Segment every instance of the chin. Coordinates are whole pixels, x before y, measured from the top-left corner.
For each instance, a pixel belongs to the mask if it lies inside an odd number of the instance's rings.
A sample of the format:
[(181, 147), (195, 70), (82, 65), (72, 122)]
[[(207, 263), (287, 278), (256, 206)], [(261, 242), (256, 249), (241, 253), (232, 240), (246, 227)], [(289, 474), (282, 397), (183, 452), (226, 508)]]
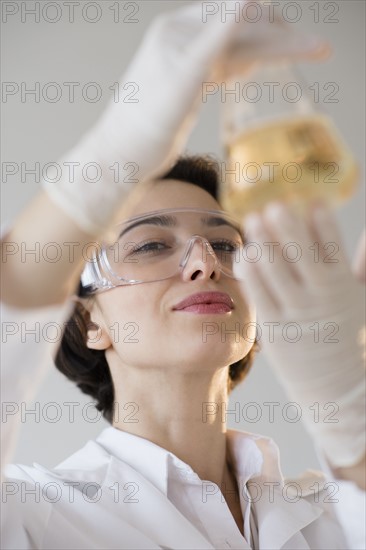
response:
[(242, 345), (238, 348), (223, 342), (219, 339), (216, 341), (208, 341), (204, 344), (201, 340), (194, 345), (194, 342), (191, 340), (185, 344), (183, 338), (174, 351), (174, 362), (185, 367), (193, 369), (202, 369), (203, 364), (210, 369), (214, 367), (218, 368), (227, 366), (241, 359), (245, 354), (245, 350)]

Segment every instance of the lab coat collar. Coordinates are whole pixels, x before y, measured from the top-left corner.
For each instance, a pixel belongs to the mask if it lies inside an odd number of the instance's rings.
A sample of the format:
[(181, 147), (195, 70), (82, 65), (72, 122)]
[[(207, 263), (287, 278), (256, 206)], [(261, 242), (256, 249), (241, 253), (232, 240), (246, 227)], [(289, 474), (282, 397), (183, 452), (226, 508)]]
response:
[[(100, 434), (96, 441), (105, 450), (111, 455), (126, 463), (139, 472), (164, 494), (168, 495), (168, 487), (169, 474), (172, 468), (182, 477), (182, 473), (186, 473), (188, 477), (196, 476), (192, 468), (172, 453), (146, 439), (117, 429), (113, 427), (108, 427)], [(279, 453), (278, 448), (270, 438), (236, 430), (228, 430), (226, 434), (229, 454), (236, 476), (240, 476), (245, 482), (254, 476), (264, 476), (274, 479), (283, 479), (279, 464)]]
[[(164, 449), (140, 437), (110, 427), (105, 429), (94, 442), (90, 441), (86, 446), (60, 464), (54, 469), (53, 474), (63, 480), (92, 482), (101, 486), (101, 494), (108, 496), (104, 503), (105, 508), (110, 510), (110, 521), (111, 529), (116, 521), (116, 530), (122, 518), (161, 548), (190, 548), (200, 550), (215, 550), (212, 545), (167, 498), (168, 457), (173, 455)], [(131, 491), (121, 493), (116, 504), (111, 488), (116, 486), (117, 482), (120, 488), (138, 488), (138, 494), (131, 496)], [(133, 497), (137, 497), (138, 506), (133, 505)], [(38, 469), (44, 469), (37, 464)]]
[[(142, 532), (162, 548), (181, 549), (214, 550), (213, 546), (203, 535), (175, 506), (161, 491), (153, 482), (149, 482), (145, 476), (124, 462), (122, 466), (120, 459), (112, 456), (107, 475), (101, 487), (111, 487), (118, 479), (121, 486), (126, 487), (132, 479), (135, 486), (139, 488), (137, 497), (141, 506), (136, 515), (131, 507), (131, 503), (121, 504), (124, 508), (124, 516), (128, 515), (129, 523)], [(120, 476), (123, 470), (123, 477)]]
[[(232, 464), (241, 488), (246, 486), (248, 491), (244, 493), (246, 500), (253, 509), (257, 523), (260, 527), (258, 534), (259, 548), (272, 549), (281, 548), (291, 539), (291, 550), (310, 548), (304, 537), (300, 531), (317, 519), (323, 512), (322, 508), (309, 502), (304, 498), (297, 499), (298, 488), (302, 489), (301, 483), (295, 482), (295, 486), (285, 485), (285, 480), (281, 472), (279, 450), (273, 440), (267, 437), (228, 429), (227, 435), (232, 459)], [(243, 492), (239, 495), (243, 498)]]
[[(286, 542), (297, 534), (296, 539), (292, 541), (293, 548), (308, 549), (309, 547), (300, 531), (319, 517), (323, 512), (322, 508), (313, 504), (302, 498), (296, 502), (289, 501), (291, 494), (284, 491), (285, 481), (281, 470), (278, 446), (268, 437), (231, 429), (227, 433), (227, 442), (230, 459), (241, 488), (249, 482), (249, 492), (254, 501), (253, 505), (259, 527), (259, 547), (269, 549), (282, 547)], [(193, 472), (192, 468), (170, 452), (142, 438), (109, 427), (101, 435), (97, 441), (114, 456), (119, 458), (137, 470), (156, 487), (167, 496), (169, 469), (173, 468), (190, 476)], [(274, 488), (273, 495), (270, 495), (270, 486)], [(261, 491), (261, 498), (257, 498), (257, 491)]]
[(168, 484), (168, 464), (169, 458), (175, 455), (146, 439), (130, 433), (119, 430), (113, 427), (109, 427), (104, 430), (95, 441), (112, 456), (122, 461), (130, 466), (161, 491), (166, 497)]
[[(168, 491), (169, 468), (186, 469), (188, 473), (193, 471), (191, 467), (170, 452), (143, 438), (109, 427), (102, 432), (95, 442), (89, 442), (85, 447), (62, 463), (54, 470), (64, 478), (97, 482), (102, 486), (113, 486), (121, 471), (121, 462), (128, 465), (130, 471), (142, 486), (148, 481), (151, 516), (151, 528), (148, 534), (161, 545), (175, 548), (178, 539), (180, 548), (183, 541), (187, 548), (193, 547), (209, 549), (214, 548), (201, 534), (173, 505), (167, 506), (166, 498)], [(309, 549), (309, 546), (300, 531), (314, 521), (323, 513), (323, 509), (302, 498), (296, 502), (290, 502), (283, 497), (284, 479), (280, 468), (278, 447), (270, 438), (236, 430), (227, 430), (228, 453), (241, 488), (249, 482), (246, 497), (248, 503), (248, 496), (259, 527), (259, 548), (268, 550), (282, 547), (291, 539), (292, 549)], [(161, 531), (152, 532), (154, 524), (161, 523), (161, 516), (154, 518), (154, 512), (162, 508), (158, 505), (165, 502), (164, 517), (167, 525), (174, 526), (175, 531), (169, 528), (163, 538)], [(269, 496), (270, 483), (275, 484), (271, 498)], [(261, 497), (257, 498), (260, 491)]]

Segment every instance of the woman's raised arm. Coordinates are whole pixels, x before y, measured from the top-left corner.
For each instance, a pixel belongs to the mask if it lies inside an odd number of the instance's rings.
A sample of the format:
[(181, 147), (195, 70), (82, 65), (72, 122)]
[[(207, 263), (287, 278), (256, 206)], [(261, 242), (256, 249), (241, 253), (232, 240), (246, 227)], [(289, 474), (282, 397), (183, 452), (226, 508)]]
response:
[[(83, 251), (89, 242), (94, 240), (116, 222), (122, 205), (131, 188), (143, 180), (158, 176), (168, 169), (182, 150), (196, 120), (201, 101), (203, 81), (221, 80), (240, 70), (244, 73), (252, 63), (264, 59), (280, 57), (315, 59), (324, 55), (324, 43), (309, 36), (298, 35), (282, 20), (263, 17), (254, 28), (239, 17), (224, 16), (225, 1), (215, 13), (205, 14), (204, 4), (197, 2), (191, 5), (159, 15), (148, 29), (140, 47), (119, 84), (121, 89), (128, 83), (134, 83), (137, 93), (135, 103), (111, 102), (101, 118), (83, 139), (61, 159), (62, 165), (70, 167), (56, 183), (44, 182), (42, 192), (20, 215), (6, 236), (2, 245), (3, 259), (2, 300), (9, 305), (25, 308), (45, 306), (64, 302), (75, 290), (83, 261)], [(71, 168), (92, 163), (88, 181)], [(41, 252), (54, 243), (52, 260)], [(39, 254), (24, 254), (28, 250), (40, 250)], [(237, 2), (239, 8), (245, 5), (246, 1)]]

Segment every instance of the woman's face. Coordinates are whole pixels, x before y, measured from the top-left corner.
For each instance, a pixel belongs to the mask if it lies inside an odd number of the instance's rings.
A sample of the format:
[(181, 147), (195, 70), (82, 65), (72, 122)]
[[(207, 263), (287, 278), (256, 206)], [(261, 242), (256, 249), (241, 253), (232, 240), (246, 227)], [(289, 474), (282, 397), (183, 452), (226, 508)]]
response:
[[(253, 328), (247, 326), (255, 321), (254, 309), (248, 306), (240, 290), (239, 283), (221, 272), (211, 262), (203, 261), (202, 254), (191, 254), (184, 270), (168, 279), (134, 285), (121, 286), (97, 295), (90, 317), (101, 328), (102, 336), (93, 335), (88, 347), (106, 350), (106, 357), (112, 371), (119, 365), (142, 369), (154, 366), (160, 369), (184, 369), (188, 372), (200, 369), (212, 370), (231, 364), (245, 356), (252, 346), (255, 335)], [(162, 180), (146, 188), (146, 192), (138, 195), (138, 199), (130, 202), (124, 213), (126, 219), (160, 209), (175, 208), (196, 208), (221, 210), (220, 205), (210, 194), (195, 185), (174, 180)], [(193, 294), (208, 291), (227, 293), (233, 301), (233, 307), (230, 311), (206, 313), (173, 309), (177, 304)], [(196, 234), (197, 228), (193, 228), (189, 236)], [(203, 246), (196, 242), (195, 247)]]

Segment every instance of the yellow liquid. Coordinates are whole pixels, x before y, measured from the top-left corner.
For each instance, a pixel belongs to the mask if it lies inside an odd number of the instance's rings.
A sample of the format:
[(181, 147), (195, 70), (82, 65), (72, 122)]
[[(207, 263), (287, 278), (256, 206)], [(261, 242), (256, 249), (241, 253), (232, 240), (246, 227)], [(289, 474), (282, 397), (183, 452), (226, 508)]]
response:
[(359, 172), (356, 162), (329, 117), (316, 115), (312, 117), (300, 117), (275, 121), (263, 126), (258, 126), (245, 132), (227, 146), (227, 160), (223, 167), (221, 175), (221, 206), (240, 218), (247, 213), (254, 210), (260, 210), (270, 201), (275, 200), (296, 201), (300, 211), (306, 203), (317, 198), (334, 205), (343, 201), (352, 195), (356, 189)]

